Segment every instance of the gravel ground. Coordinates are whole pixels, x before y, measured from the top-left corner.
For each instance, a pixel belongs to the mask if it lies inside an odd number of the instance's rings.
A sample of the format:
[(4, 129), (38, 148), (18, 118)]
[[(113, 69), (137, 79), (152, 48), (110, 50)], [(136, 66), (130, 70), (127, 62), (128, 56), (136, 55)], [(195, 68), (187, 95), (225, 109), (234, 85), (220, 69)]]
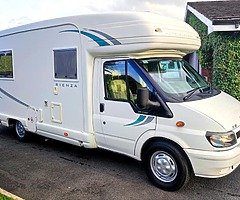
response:
[(114, 153), (98, 149), (85, 149), (41, 137), (35, 135), (31, 137), (29, 142), (25, 143), (18, 142), (14, 136), (13, 129), (9, 128), (0, 127), (0, 187), (21, 197), (27, 200), (39, 200), (46, 199), (50, 200), (81, 199), (98, 199), (135, 200), (139, 199), (146, 200), (161, 199), (176, 200), (213, 199), (240, 200), (240, 166), (231, 174), (225, 177), (217, 179), (207, 179), (194, 177), (187, 186), (177, 192), (165, 192), (153, 186), (148, 180), (142, 167), (141, 163), (130, 158)]

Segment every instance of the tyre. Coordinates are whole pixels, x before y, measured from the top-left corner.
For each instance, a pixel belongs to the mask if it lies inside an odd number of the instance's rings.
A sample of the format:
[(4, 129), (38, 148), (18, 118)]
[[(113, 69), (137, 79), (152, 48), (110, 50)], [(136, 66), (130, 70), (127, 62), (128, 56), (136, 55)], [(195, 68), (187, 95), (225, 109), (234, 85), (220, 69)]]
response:
[(146, 173), (148, 177), (153, 184), (161, 189), (168, 191), (174, 191), (178, 190), (184, 186), (190, 179), (191, 169), (185, 156), (184, 155), (182, 150), (176, 146), (166, 141), (159, 141), (154, 143), (148, 148), (144, 154), (143, 158), (143, 162), (145, 167)]
[(23, 125), (20, 121), (16, 121), (15, 124), (15, 133), (17, 134), (15, 134), (18, 140), (21, 141), (26, 141), (26, 140), (28, 136), (28, 134)]

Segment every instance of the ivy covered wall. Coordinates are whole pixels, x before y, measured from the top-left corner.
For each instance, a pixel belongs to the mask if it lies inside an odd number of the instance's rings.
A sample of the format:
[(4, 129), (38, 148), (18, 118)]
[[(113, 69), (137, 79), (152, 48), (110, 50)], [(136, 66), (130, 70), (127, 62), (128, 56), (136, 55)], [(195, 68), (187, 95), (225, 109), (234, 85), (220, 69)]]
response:
[(194, 15), (188, 11), (186, 20), (199, 34), (201, 38), (202, 42), (201, 48), (198, 51), (199, 60), (202, 67), (208, 69), (212, 71), (212, 85), (219, 88), (233, 96), (239, 100), (240, 100), (240, 32), (214, 32), (208, 35), (207, 32), (207, 26), (203, 23)]

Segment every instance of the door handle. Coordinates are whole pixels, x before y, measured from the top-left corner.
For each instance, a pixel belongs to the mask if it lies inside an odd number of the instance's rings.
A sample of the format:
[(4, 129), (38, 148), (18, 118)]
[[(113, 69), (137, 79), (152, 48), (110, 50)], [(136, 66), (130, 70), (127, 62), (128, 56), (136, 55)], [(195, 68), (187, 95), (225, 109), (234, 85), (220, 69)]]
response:
[(100, 103), (100, 112), (104, 112), (105, 105), (103, 104), (105, 103)]

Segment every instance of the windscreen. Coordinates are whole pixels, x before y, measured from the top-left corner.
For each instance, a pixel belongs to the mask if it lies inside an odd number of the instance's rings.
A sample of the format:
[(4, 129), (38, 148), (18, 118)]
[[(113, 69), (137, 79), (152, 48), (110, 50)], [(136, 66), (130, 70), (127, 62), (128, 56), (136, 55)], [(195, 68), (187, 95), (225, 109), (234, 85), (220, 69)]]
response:
[(185, 100), (192, 96), (192, 92), (200, 91), (197, 92), (201, 93), (205, 90), (210, 88), (206, 80), (200, 75), (186, 62), (180, 59), (170, 59), (152, 58), (147, 59), (138, 59), (137, 62), (152, 78), (158, 85), (161, 89), (163, 91), (167, 94), (178, 98), (182, 100)]

